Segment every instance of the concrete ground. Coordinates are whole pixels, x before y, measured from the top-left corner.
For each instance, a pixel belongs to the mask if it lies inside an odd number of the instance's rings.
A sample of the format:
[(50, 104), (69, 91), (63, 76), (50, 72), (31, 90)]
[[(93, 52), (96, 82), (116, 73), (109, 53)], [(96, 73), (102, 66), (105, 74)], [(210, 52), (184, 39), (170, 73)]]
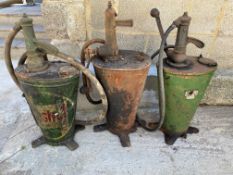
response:
[[(108, 132), (94, 133), (91, 126), (87, 126), (85, 130), (78, 132), (75, 136), (75, 140), (79, 143), (80, 147), (76, 150), (72, 152), (65, 147), (53, 147), (46, 145), (33, 149), (30, 142), (41, 135), (40, 129), (36, 125), (30, 112), (26, 101), (21, 97), (21, 93), (14, 84), (8, 74), (5, 68), (4, 62), (0, 61), (0, 128), (0, 175), (22, 175), (28, 175), (32, 174), (45, 175), (125, 175), (168, 175), (172, 174), (177, 175), (233, 175), (233, 107), (215, 106), (199, 107), (192, 124), (200, 129), (200, 133), (195, 135), (189, 135), (187, 139), (180, 139), (172, 146), (167, 146), (164, 142), (163, 134), (160, 132), (149, 132), (139, 128), (136, 133), (131, 134), (132, 147), (128, 148), (122, 148), (117, 137)], [(89, 111), (86, 115), (91, 116), (93, 112)]]

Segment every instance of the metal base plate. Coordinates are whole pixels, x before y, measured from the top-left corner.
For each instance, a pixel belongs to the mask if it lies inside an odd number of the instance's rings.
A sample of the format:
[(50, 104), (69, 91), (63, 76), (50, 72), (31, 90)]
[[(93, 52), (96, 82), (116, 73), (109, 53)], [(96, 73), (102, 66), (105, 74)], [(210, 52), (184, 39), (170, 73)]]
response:
[[(72, 151), (78, 148), (79, 147), (78, 143), (73, 140), (73, 138), (70, 138), (66, 140), (59, 142), (51, 142), (47, 140), (44, 136), (42, 136), (37, 139), (33, 141), (32, 140), (31, 146), (32, 144), (32, 148), (35, 148), (40, 146), (44, 144), (47, 144), (53, 146), (65, 146), (70, 150)], [(85, 126), (76, 124), (75, 126), (75, 130), (76, 132), (81, 130), (85, 129)]]

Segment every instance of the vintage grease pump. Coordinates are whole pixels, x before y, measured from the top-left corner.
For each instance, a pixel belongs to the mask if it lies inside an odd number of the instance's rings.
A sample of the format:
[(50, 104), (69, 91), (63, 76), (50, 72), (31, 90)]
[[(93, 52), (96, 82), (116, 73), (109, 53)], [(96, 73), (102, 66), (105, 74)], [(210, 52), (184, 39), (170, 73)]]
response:
[[(87, 42), (82, 49), (81, 58), (83, 64), (85, 65), (85, 59), (88, 58), (84, 55), (89, 55), (88, 64), (92, 61), (95, 71), (97, 77), (103, 86), (108, 98), (109, 104), (106, 119), (106, 124), (95, 126), (93, 131), (100, 131), (108, 129), (111, 132), (119, 136), (122, 146), (126, 147), (130, 145), (129, 133), (130, 133), (136, 130), (135, 121), (138, 107), (145, 83), (151, 62), (150, 58), (143, 53), (130, 50), (119, 50), (117, 45), (116, 28), (118, 26), (127, 26), (131, 27), (133, 24), (133, 20), (116, 20), (117, 13), (112, 7), (111, 1), (109, 2), (107, 10), (105, 12), (105, 40), (98, 39), (94, 39)], [(90, 83), (86, 80), (84, 75), (84, 85), (82, 89), (82, 93), (86, 93), (87, 97), (91, 103), (96, 104), (99, 102), (93, 100), (90, 95)], [(87, 49), (90, 45), (100, 43), (104, 45), (94, 50)]]
[[(161, 126), (161, 130), (165, 135), (165, 142), (168, 144), (172, 144), (180, 137), (186, 138), (187, 133), (198, 133), (199, 131), (197, 128), (191, 127), (189, 125), (205, 92), (214, 73), (217, 67), (217, 63), (211, 59), (205, 58), (201, 55), (196, 57), (186, 55), (186, 47), (190, 42), (199, 48), (204, 48), (204, 43), (197, 39), (188, 36), (189, 25), (190, 25), (191, 19), (186, 11), (183, 16), (182, 16), (175, 20), (168, 29), (164, 33), (160, 18), (158, 9), (152, 9), (151, 14), (156, 20), (162, 40), (160, 49), (152, 55), (152, 59), (158, 55), (159, 55), (157, 66), (158, 68), (159, 89), (160, 117), (160, 122), (158, 128)], [(166, 39), (174, 28), (178, 28), (177, 36), (175, 45), (167, 45)], [(155, 129), (157, 128), (148, 128), (150, 125), (145, 120), (143, 125), (149, 129)], [(165, 59), (162, 55), (164, 50), (167, 56)]]
[[(104, 110), (103, 111), (102, 118), (104, 117), (107, 110), (107, 98), (101, 85), (97, 79), (80, 63), (73, 58), (61, 52), (54, 46), (37, 40), (33, 28), (32, 20), (25, 15), (13, 28), (6, 40), (5, 49), (5, 60), (9, 73), (14, 81), (23, 92), (35, 120), (37, 124), (40, 128), (43, 134), (44, 135), (32, 142), (32, 147), (36, 147), (46, 143), (50, 145), (65, 145), (71, 150), (77, 149), (78, 145), (73, 139), (75, 132), (75, 130), (84, 128), (76, 123), (80, 122), (75, 120), (78, 87), (79, 81), (79, 71), (81, 71), (96, 87), (99, 93)], [(18, 66), (14, 70), (11, 59), (11, 46), (15, 36), (21, 29), (23, 32), (27, 51), (22, 56), (19, 61)], [(56, 61), (49, 61), (47, 57), (48, 54), (58, 57), (66, 62)]]

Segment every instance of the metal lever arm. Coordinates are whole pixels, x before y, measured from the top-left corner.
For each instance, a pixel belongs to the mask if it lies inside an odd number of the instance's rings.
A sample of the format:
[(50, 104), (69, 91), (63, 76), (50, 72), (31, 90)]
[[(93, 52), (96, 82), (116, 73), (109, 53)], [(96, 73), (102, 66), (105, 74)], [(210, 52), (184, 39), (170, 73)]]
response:
[[(164, 32), (160, 17), (160, 11), (156, 8), (155, 8), (151, 10), (151, 16), (155, 18), (157, 25), (161, 38), (162, 40), (164, 33)], [(167, 43), (165, 40), (165, 47), (167, 47)]]
[(192, 37), (188, 37), (187, 40), (187, 44), (191, 43), (195, 45), (196, 47), (200, 48), (204, 48), (205, 45), (204, 42), (203, 42), (200, 40)]

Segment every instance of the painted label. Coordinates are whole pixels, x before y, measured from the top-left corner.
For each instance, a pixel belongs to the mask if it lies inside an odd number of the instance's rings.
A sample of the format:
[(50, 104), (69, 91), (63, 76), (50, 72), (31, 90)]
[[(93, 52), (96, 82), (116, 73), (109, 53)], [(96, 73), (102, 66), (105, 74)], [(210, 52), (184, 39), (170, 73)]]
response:
[(64, 100), (62, 101), (58, 101), (54, 104), (48, 105), (43, 105), (39, 106), (39, 105), (36, 106), (38, 115), (37, 120), (41, 128), (51, 129), (55, 128), (59, 128), (62, 130), (66, 130), (70, 128), (69, 118), (68, 111), (68, 106), (72, 108), (73, 108), (73, 105), (68, 103), (70, 102), (68, 101)]

